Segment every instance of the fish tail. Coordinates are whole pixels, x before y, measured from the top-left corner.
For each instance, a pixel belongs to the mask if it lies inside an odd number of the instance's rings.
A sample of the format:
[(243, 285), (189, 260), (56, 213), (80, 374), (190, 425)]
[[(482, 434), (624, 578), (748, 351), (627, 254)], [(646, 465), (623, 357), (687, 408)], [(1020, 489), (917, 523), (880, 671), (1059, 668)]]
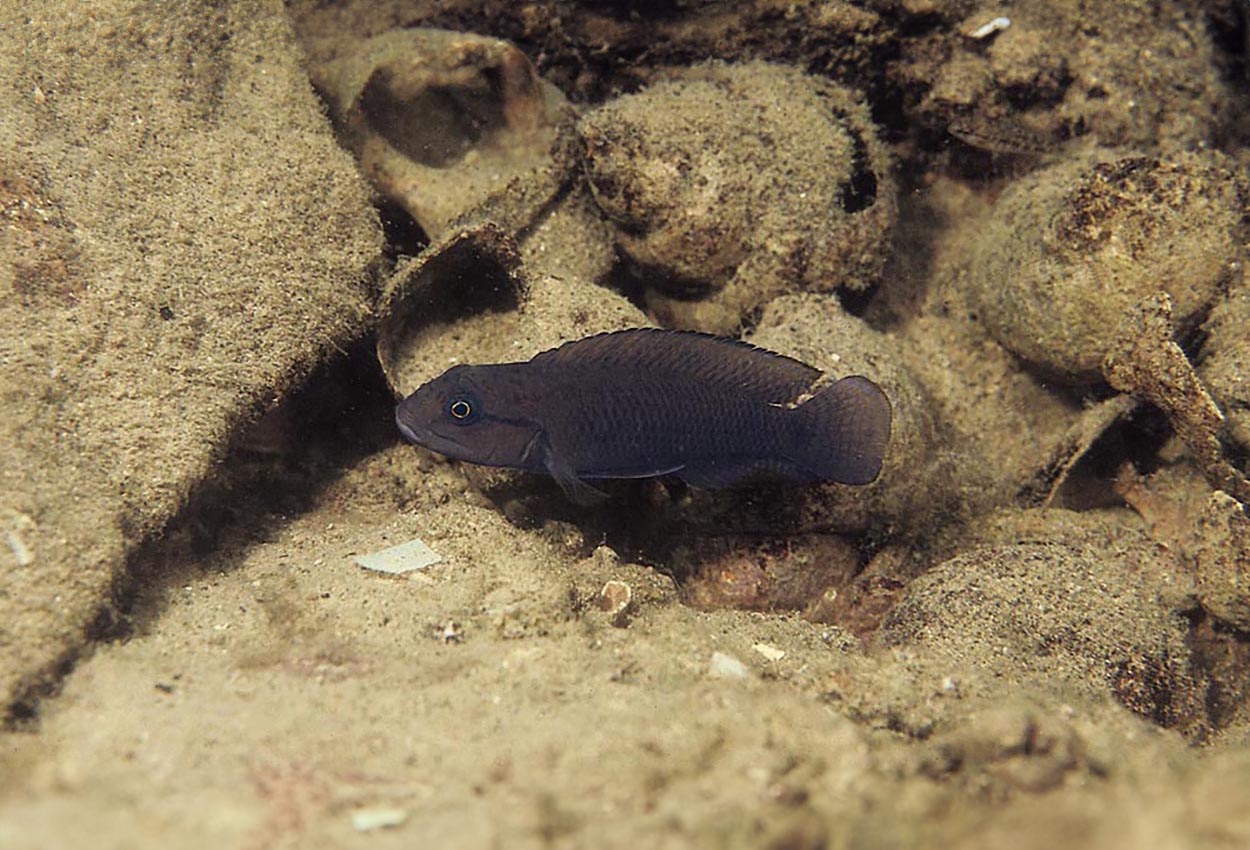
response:
[(891, 429), (891, 405), (886, 395), (875, 383), (861, 376), (850, 376), (824, 387), (794, 410), (803, 433), (805, 452), (799, 461), (815, 478), (855, 485), (869, 484), (879, 476)]

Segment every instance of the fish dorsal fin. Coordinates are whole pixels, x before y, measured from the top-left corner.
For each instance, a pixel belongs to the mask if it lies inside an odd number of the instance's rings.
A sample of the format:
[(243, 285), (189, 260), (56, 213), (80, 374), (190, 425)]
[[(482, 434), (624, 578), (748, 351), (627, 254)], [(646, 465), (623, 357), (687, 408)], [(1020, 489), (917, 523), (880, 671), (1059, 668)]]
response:
[(530, 362), (536, 365), (620, 368), (639, 375), (675, 374), (709, 384), (731, 388), (755, 400), (773, 403), (787, 402), (808, 389), (823, 374), (813, 367), (796, 360), (741, 341), (698, 332), (645, 328), (638, 328), (600, 334), (566, 343), (557, 348), (536, 355)]

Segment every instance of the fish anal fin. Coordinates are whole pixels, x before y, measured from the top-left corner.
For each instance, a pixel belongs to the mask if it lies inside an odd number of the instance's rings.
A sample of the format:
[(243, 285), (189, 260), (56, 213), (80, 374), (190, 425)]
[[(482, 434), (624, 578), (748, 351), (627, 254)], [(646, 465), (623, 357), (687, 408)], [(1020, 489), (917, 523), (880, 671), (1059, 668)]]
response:
[(758, 458), (732, 458), (702, 463), (689, 464), (674, 476), (691, 485), (706, 489), (722, 489), (752, 481), (765, 481), (769, 479), (786, 479), (794, 481), (808, 480), (812, 477), (796, 465), (780, 460), (765, 460)]

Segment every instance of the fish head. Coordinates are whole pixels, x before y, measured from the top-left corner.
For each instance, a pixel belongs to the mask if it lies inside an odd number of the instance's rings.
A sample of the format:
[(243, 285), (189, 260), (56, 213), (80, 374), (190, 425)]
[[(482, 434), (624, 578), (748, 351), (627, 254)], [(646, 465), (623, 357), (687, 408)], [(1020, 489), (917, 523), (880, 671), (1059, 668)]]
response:
[(497, 367), (459, 365), (421, 386), (396, 407), (396, 423), (406, 440), (454, 459), (486, 465), (526, 469), (542, 433), (541, 424), (523, 416), (508, 374)]

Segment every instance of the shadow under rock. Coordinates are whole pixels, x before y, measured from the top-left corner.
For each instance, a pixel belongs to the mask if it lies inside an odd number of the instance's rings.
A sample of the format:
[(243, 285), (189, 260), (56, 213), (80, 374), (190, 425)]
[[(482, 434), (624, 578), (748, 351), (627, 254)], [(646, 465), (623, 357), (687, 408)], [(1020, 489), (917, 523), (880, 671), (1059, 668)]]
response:
[(393, 401), (376, 361), (373, 338), (366, 338), (314, 371), (294, 393), (237, 436), (215, 474), (203, 482), (163, 532), (135, 550), (114, 584), (110, 601), (102, 607), (88, 631), (83, 649), (62, 662), (51, 684), (24, 693), (10, 708), (10, 726), (19, 728), (37, 721), (40, 701), (57, 693), (61, 683), (96, 644), (124, 640), (139, 632), (159, 616), (170, 589), (184, 584), (196, 561), (205, 556), (236, 555), (269, 538), (292, 517), (311, 509), (327, 486), (358, 462), (398, 440), (393, 423)]
[(400, 439), (393, 424), (394, 400), (377, 365), (373, 338), (366, 338), (313, 372), (295, 392), (238, 435), (217, 472), (202, 484), (164, 533), (135, 552), (111, 606), (102, 612), (89, 636), (94, 641), (121, 640), (160, 614), (146, 605), (153, 585), (170, 586), (178, 580), (169, 567), (178, 561), (177, 553), (188, 553), (194, 558), (239, 554), (254, 545), (267, 540), (290, 519), (313, 508), (323, 490), (348, 469)]

